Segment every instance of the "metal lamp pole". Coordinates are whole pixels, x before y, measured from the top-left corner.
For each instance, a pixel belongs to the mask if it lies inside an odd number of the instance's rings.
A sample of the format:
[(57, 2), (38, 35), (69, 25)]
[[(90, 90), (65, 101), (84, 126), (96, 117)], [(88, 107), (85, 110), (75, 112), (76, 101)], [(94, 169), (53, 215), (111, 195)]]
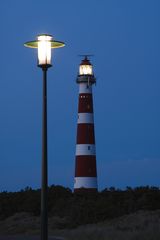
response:
[(42, 67), (43, 75), (43, 96), (42, 115), (42, 173), (41, 192), (41, 239), (43, 240), (47, 240), (48, 238), (48, 209), (47, 202), (48, 196), (47, 198), (48, 192), (47, 194), (48, 182), (48, 172), (47, 165), (48, 167), (47, 141), (47, 72), (48, 68), (45, 66)]
[(47, 34), (43, 34), (38, 36), (36, 41), (31, 41), (24, 44), (26, 47), (33, 48), (37, 48), (38, 50), (38, 67), (42, 68), (43, 74), (43, 94), (42, 115), (42, 171), (41, 192), (41, 240), (48, 240), (48, 209), (47, 204), (48, 196), (48, 168), (47, 147), (47, 72), (48, 68), (52, 66), (51, 63), (51, 50), (52, 48), (56, 48), (63, 47), (65, 44), (62, 42), (57, 41), (53, 41), (53, 37)]

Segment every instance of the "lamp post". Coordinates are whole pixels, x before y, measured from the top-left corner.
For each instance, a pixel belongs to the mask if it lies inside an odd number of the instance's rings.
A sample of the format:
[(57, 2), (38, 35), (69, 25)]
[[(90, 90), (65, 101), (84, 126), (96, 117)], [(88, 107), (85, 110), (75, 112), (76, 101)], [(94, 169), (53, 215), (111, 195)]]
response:
[(51, 49), (54, 48), (59, 48), (64, 46), (66, 44), (62, 43), (64, 42), (54, 41), (52, 36), (47, 34), (37, 35), (37, 39), (38, 40), (34, 41), (27, 42), (23, 45), (30, 48), (37, 48), (38, 50), (38, 67), (42, 68), (43, 74), (43, 94), (42, 115), (42, 170), (41, 191), (41, 240), (47, 240), (48, 238), (48, 218), (47, 197), (48, 181), (47, 160), (47, 72), (48, 68), (52, 66), (51, 63)]

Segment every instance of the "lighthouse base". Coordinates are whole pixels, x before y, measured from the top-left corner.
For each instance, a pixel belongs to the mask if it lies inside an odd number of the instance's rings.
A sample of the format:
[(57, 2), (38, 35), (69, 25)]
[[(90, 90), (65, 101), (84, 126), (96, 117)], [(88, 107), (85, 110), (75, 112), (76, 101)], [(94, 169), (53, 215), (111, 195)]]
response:
[(85, 192), (83, 191), (87, 192), (85, 191), (90, 192), (97, 192), (97, 177), (75, 177), (74, 190), (74, 192)]

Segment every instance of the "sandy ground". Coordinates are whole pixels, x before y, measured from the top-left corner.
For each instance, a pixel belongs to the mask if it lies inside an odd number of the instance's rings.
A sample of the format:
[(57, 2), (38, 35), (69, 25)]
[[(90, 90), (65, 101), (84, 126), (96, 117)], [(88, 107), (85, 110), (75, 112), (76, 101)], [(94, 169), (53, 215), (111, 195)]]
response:
[[(73, 229), (56, 229), (54, 228), (57, 222), (53, 219), (49, 219), (49, 240), (105, 240), (160, 240), (160, 209), (155, 211), (141, 211), (137, 212), (114, 219), (104, 221), (99, 223), (83, 225)], [(40, 222), (38, 217), (31, 216), (26, 213), (19, 213), (4, 220), (0, 222), (0, 240), (40, 240)], [(58, 219), (58, 224), (61, 224), (60, 219)]]

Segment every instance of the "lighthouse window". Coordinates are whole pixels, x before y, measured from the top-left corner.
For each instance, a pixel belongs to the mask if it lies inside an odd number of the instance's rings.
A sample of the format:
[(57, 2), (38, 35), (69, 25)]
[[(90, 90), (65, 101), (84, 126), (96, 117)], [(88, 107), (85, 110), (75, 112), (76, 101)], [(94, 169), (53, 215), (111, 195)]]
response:
[(90, 150), (90, 146), (88, 146), (88, 150)]

